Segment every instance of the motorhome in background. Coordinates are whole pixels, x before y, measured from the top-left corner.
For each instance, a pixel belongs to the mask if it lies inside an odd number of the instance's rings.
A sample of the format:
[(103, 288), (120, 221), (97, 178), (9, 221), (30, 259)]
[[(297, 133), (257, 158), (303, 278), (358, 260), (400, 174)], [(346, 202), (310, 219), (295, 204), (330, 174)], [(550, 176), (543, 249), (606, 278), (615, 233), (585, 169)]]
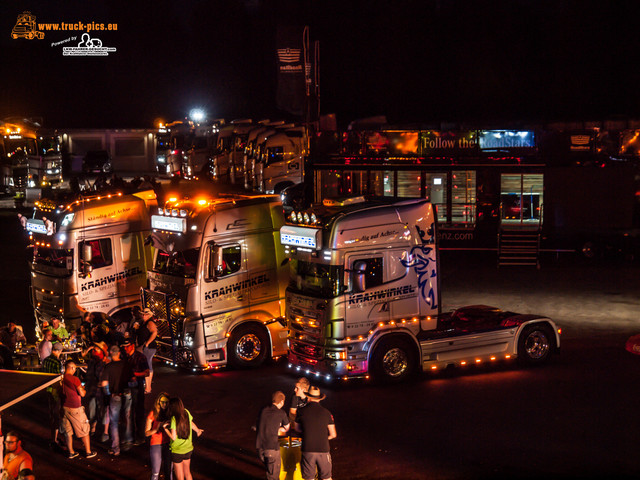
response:
[(63, 151), (68, 157), (70, 164), (70, 171), (76, 173), (83, 172), (83, 160), (88, 157), (102, 155), (108, 156), (110, 165), (104, 168), (103, 173), (132, 174), (142, 174), (154, 172), (156, 168), (156, 130), (152, 129), (67, 129), (58, 131), (61, 135), (63, 144)]
[(279, 229), (284, 222), (281, 202), (278, 196), (221, 194), (210, 185), (200, 188), (190, 182), (188, 192), (166, 192), (169, 200), (152, 218), (153, 242), (157, 250), (153, 266), (148, 272), (149, 288), (143, 290), (143, 306), (151, 308), (158, 317), (159, 335), (157, 356), (171, 363), (195, 369), (217, 368), (229, 363), (237, 367), (256, 367), (268, 358), (286, 353), (286, 330), (284, 326), (284, 291), (286, 287), (288, 269), (280, 242)]
[(130, 318), (132, 306), (140, 304), (140, 288), (146, 286), (146, 269), (151, 266), (152, 250), (145, 241), (150, 233), (150, 209), (157, 207), (155, 192), (149, 190), (140, 192), (104, 191), (78, 195), (67, 191), (57, 191), (55, 196), (37, 201), (32, 214), (27, 217), (21, 215), (20, 220), (28, 235), (29, 245), (33, 252), (30, 264), (31, 277), (30, 296), (38, 325), (54, 316), (61, 317), (66, 324), (78, 326), (84, 311), (93, 311)]
[[(373, 128), (351, 129), (341, 133), (336, 145), (331, 132), (328, 144), (335, 144), (334, 153), (314, 148), (307, 166), (308, 183), (313, 185), (314, 202), (342, 196), (363, 195), (411, 199), (424, 198), (432, 202), (437, 210), (442, 251), (468, 250), (496, 252), (499, 265), (539, 265), (542, 255), (576, 254), (589, 258), (608, 255), (636, 258), (640, 253), (640, 177), (639, 122), (561, 123), (523, 129), (463, 129), (458, 126), (442, 125), (438, 128), (407, 128), (377, 125)], [(323, 138), (314, 138), (314, 144), (320, 143)]]

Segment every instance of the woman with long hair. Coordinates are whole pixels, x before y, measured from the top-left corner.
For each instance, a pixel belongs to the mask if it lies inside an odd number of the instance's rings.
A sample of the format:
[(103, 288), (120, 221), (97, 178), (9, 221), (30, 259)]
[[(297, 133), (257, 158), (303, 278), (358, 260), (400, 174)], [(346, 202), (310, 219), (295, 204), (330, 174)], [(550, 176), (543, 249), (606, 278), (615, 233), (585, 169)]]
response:
[(164, 480), (172, 480), (171, 455), (169, 444), (169, 437), (162, 426), (169, 421), (169, 396), (166, 392), (162, 392), (157, 396), (152, 409), (149, 413), (146, 420), (145, 436), (150, 437), (150, 456), (152, 473), (151, 480), (158, 480), (161, 468), (163, 468)]
[(194, 430), (199, 437), (203, 432), (193, 421), (193, 417), (187, 409), (185, 409), (182, 401), (178, 396), (170, 400), (169, 408), (171, 419), (163, 425), (170, 439), (170, 447), (173, 466), (177, 480), (192, 480), (192, 476), (190, 470), (190, 461), (193, 450), (192, 433)]

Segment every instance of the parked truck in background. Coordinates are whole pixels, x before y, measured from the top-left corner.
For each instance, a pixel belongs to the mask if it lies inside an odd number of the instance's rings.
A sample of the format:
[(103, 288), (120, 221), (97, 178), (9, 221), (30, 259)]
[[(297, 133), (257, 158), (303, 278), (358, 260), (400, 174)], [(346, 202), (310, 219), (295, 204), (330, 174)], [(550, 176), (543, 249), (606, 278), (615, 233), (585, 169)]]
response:
[(142, 306), (151, 308), (158, 318), (159, 335), (157, 356), (173, 364), (200, 370), (220, 367), (229, 364), (239, 367), (259, 366), (265, 359), (285, 354), (287, 333), (284, 323), (284, 297), (288, 271), (278, 231), (284, 222), (281, 202), (277, 196), (221, 195), (208, 190), (199, 193), (178, 194), (167, 192), (168, 202), (152, 216), (153, 242), (157, 249), (154, 262), (148, 273), (149, 287), (142, 290)]
[(232, 183), (239, 183), (240, 179), (245, 180), (242, 175), (238, 176), (244, 167), (244, 150), (249, 133), (255, 126), (251, 119), (236, 119), (221, 128), (217, 138), (217, 152), (213, 159), (213, 178), (218, 180), (223, 179), (227, 179)]
[(150, 208), (157, 206), (155, 194), (151, 190), (127, 194), (120, 192), (102, 192), (79, 196), (60, 192), (56, 198), (46, 198), (38, 200), (30, 217), (20, 216), (20, 220), (27, 234), (33, 254), (30, 261), (31, 280), (30, 295), (38, 325), (54, 316), (61, 318), (67, 325), (79, 325), (83, 312), (88, 311), (103, 312), (111, 316), (121, 315), (130, 318), (132, 306), (139, 305), (140, 288), (146, 285), (146, 270), (151, 266), (152, 250), (144, 241), (150, 233)]
[(402, 380), (419, 369), (430, 370), (508, 359), (517, 357), (528, 363), (543, 363), (561, 345), (558, 330), (552, 319), (533, 315), (521, 315), (486, 306), (469, 306), (445, 314), (441, 314), (439, 264), (436, 229), (437, 223), (433, 205), (425, 200), (410, 200), (391, 204), (371, 201), (360, 197), (341, 201), (325, 200), (325, 204), (303, 211), (292, 211), (281, 231), (281, 241), (291, 262), (291, 274), (286, 296), (286, 317), (289, 330), (289, 367), (326, 379), (374, 376), (387, 381)]
[(186, 143), (186, 162), (184, 176), (189, 179), (210, 176), (211, 164), (217, 148), (217, 137), (221, 127), (224, 123), (224, 119), (218, 119), (203, 123), (194, 125), (191, 136)]
[(14, 194), (18, 200), (24, 200), (27, 187), (34, 187), (38, 185), (43, 175), (43, 158), (39, 155), (36, 125), (28, 124), (24, 122), (11, 121), (1, 123), (2, 135), (2, 155), (3, 185), (6, 192)]
[(273, 128), (284, 125), (284, 121), (273, 121), (265, 120), (259, 122), (248, 134), (245, 146), (243, 159), (244, 163), (244, 188), (248, 190), (257, 190), (257, 183), (255, 180), (255, 163), (256, 159), (259, 154), (259, 144), (263, 141), (265, 136), (272, 135), (277, 131)]
[(304, 181), (304, 163), (308, 154), (308, 142), (306, 128), (302, 126), (297, 127), (281, 130), (266, 139), (261, 154), (256, 176), (260, 191), (267, 193), (281, 193), (285, 188)]

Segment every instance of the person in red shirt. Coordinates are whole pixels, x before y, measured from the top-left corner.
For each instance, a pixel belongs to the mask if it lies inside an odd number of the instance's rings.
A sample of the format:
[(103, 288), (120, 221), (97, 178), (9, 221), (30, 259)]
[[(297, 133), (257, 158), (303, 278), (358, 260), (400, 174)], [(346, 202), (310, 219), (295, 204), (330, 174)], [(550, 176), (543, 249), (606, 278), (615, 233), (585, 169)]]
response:
[(17, 433), (12, 431), (13, 432), (8, 432), (4, 441), (5, 453), (3, 463), (3, 469), (7, 479), (9, 480), (13, 480), (17, 479), (21, 470), (26, 469), (33, 469), (33, 465), (32, 456), (22, 449), (21, 439)]
[(61, 424), (66, 434), (69, 459), (76, 458), (79, 454), (73, 450), (73, 433), (83, 442), (87, 458), (91, 458), (96, 456), (96, 452), (91, 450), (90, 445), (90, 425), (80, 398), (85, 397), (86, 391), (82, 385), (80, 380), (75, 374), (77, 366), (73, 361), (68, 361), (65, 366), (65, 373), (63, 379), (63, 394), (64, 398), (63, 409), (63, 416)]

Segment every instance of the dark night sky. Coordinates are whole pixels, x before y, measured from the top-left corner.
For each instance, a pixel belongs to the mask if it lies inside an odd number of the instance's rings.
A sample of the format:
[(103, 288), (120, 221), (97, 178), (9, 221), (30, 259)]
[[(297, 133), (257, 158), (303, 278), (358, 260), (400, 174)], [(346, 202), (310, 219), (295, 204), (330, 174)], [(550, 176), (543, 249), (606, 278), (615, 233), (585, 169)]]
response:
[[(519, 122), (582, 119), (600, 120), (617, 114), (640, 118), (640, 55), (639, 2), (510, 0), (498, 1), (424, 0), (417, 1), (243, 0), (105, 2), (100, 0), (22, 1), (7, 0), (1, 3), (0, 45), (2, 62), (0, 116), (41, 116), (49, 127), (151, 127), (155, 118), (170, 120), (182, 117), (194, 106), (204, 107), (212, 117), (282, 118), (275, 105), (275, 34), (278, 23), (309, 24), (312, 39), (320, 40), (322, 113), (336, 113), (341, 124), (366, 116), (385, 114), (392, 123), (448, 121), (459, 122)], [(105, 45), (118, 49), (108, 57), (62, 57), (62, 46), (50, 44), (71, 37), (69, 32), (48, 32), (43, 40), (10, 39), (10, 33), (19, 12), (30, 9), (39, 23), (89, 21), (118, 24), (118, 31), (94, 33)]]

